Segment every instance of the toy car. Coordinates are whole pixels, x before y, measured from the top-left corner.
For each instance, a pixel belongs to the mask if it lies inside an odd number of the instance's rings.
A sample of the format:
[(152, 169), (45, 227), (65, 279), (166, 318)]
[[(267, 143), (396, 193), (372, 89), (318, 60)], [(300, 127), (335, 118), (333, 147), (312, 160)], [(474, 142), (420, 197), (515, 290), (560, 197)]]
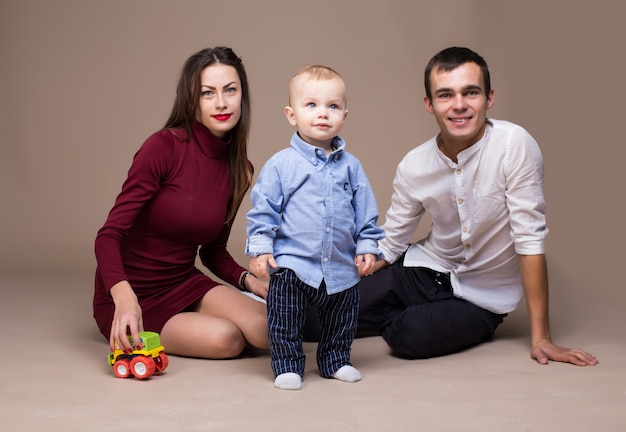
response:
[(117, 347), (114, 352), (108, 355), (108, 362), (113, 368), (114, 374), (120, 378), (125, 378), (131, 375), (139, 379), (144, 379), (156, 374), (163, 372), (167, 367), (169, 362), (168, 358), (160, 341), (160, 337), (158, 333), (148, 331), (140, 332), (141, 347), (136, 348), (131, 336), (129, 334), (129, 340), (134, 349), (129, 355)]

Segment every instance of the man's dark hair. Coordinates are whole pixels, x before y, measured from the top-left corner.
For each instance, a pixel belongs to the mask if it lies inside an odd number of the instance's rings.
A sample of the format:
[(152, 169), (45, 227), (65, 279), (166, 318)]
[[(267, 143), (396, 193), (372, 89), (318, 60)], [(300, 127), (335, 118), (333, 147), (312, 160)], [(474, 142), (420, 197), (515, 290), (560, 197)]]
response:
[(485, 90), (487, 96), (491, 90), (490, 75), (487, 63), (479, 54), (465, 47), (451, 47), (443, 50), (433, 56), (425, 68), (424, 78), (425, 90), (428, 98), (432, 103), (432, 98), (430, 77), (432, 70), (436, 68), (437, 71), (443, 71), (448, 72), (455, 69), (463, 64), (471, 62), (477, 64), (481, 69), (484, 80)]

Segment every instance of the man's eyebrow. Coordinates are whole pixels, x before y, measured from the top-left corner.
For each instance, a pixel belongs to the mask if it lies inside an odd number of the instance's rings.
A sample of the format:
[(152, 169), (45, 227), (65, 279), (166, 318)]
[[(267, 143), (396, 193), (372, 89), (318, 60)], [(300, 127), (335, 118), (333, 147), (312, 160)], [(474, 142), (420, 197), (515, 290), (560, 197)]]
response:
[(469, 85), (463, 88), (464, 91), (471, 90), (477, 90), (482, 91), (482, 87), (480, 85), (476, 85), (472, 84), (474, 85)]
[[(473, 85), (468, 85), (463, 87), (460, 91), (465, 92), (471, 90), (477, 90), (482, 91), (482, 87), (480, 85), (476, 85), (472, 84)], [(453, 92), (455, 91), (451, 88), (440, 88), (435, 91), (436, 94), (441, 93), (448, 93)]]

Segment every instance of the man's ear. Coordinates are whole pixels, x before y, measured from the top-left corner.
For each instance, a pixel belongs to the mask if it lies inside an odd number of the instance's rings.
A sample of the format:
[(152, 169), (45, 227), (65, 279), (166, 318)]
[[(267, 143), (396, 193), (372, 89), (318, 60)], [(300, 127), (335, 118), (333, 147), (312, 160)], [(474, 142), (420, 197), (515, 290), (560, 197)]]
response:
[(426, 109), (429, 113), (433, 114), (433, 106), (430, 99), (429, 100), (428, 96), (424, 96), (424, 104)]
[(296, 122), (295, 115), (293, 108), (291, 106), (287, 106), (284, 108), (284, 112), (288, 121), (292, 126), (296, 126)]
[(495, 103), (495, 92), (492, 88), (487, 96), (487, 109), (490, 109)]

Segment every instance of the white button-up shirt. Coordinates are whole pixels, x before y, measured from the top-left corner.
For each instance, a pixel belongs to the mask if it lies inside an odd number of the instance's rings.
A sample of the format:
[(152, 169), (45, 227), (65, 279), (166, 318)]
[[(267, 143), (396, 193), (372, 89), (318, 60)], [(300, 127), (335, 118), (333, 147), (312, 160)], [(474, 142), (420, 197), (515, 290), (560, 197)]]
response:
[[(450, 273), (454, 294), (495, 313), (507, 313), (515, 309), (523, 295), (517, 254), (532, 255), (544, 253), (544, 241), (548, 232), (545, 217), (545, 204), (543, 190), (543, 159), (538, 145), (523, 127), (505, 121), (488, 119), (484, 136), (476, 143), (458, 154), (456, 164), (438, 149), (435, 137), (409, 152), (399, 164), (394, 181), (394, 191), (383, 227), (387, 236), (378, 244), (389, 263), (396, 262), (406, 250), (404, 265), (425, 267)], [(410, 239), (426, 211), (430, 214), (433, 222), (429, 235), (417, 243), (409, 246)]]

